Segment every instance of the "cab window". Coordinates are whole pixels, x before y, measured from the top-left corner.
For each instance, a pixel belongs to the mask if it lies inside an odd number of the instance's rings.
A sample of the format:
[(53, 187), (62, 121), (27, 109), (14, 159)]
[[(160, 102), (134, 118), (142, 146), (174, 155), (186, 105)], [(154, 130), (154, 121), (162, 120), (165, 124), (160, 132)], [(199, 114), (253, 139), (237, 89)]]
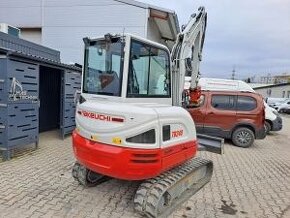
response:
[(151, 46), (135, 40), (132, 40), (131, 46), (129, 66), (127, 93), (127, 97), (170, 97), (170, 68), (169, 55), (166, 51), (156, 47)]

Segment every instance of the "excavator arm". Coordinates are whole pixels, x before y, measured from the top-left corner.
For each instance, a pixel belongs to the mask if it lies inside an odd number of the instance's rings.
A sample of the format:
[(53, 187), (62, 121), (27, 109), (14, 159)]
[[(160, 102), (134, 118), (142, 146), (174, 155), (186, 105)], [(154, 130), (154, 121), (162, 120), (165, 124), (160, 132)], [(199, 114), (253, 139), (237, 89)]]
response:
[(185, 75), (191, 77), (191, 82), (189, 91), (190, 101), (197, 101), (200, 96), (200, 93), (197, 85), (199, 78), (199, 68), (202, 55), (202, 51), (204, 42), (206, 28), (207, 18), (207, 14), (203, 6), (198, 9), (198, 14), (193, 14), (190, 19), (187, 25), (182, 28), (182, 31), (178, 34), (177, 39), (171, 53), (173, 84), (173, 105), (178, 106), (183, 105), (183, 100), (182, 96), (184, 92)]
[[(201, 89), (197, 86), (200, 76), (199, 68), (202, 57), (202, 52), (204, 43), (207, 20), (207, 14), (203, 6), (198, 9), (198, 14), (191, 15), (190, 19), (187, 25), (183, 27), (181, 32), (177, 37), (177, 39), (171, 53), (173, 85), (173, 106), (183, 106), (188, 107), (192, 105), (197, 105), (200, 99), (201, 93)], [(204, 150), (215, 153), (222, 154), (224, 141), (222, 138), (198, 134), (197, 136), (199, 144), (199, 150)], [(191, 77), (189, 90), (184, 90), (185, 77)]]

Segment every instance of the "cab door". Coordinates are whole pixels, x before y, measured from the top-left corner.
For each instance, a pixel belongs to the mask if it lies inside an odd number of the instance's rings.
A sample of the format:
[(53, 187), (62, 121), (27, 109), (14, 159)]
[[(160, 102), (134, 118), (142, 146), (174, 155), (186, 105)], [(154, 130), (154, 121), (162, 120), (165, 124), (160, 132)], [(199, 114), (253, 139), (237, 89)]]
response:
[(236, 111), (236, 103), (237, 95), (235, 94), (215, 92), (210, 92), (204, 122), (204, 133), (207, 134), (220, 137), (229, 138), (231, 133), (232, 128), (235, 126), (237, 116)]

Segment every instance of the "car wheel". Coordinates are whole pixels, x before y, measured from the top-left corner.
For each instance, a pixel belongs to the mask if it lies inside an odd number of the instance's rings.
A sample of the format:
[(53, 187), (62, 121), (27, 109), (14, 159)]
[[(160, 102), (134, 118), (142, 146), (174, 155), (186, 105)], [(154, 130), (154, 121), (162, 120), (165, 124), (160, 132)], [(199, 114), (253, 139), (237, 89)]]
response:
[(253, 143), (255, 139), (255, 137), (253, 131), (248, 128), (244, 127), (240, 127), (235, 130), (234, 131), (232, 135), (232, 140), (233, 144), (237, 146), (246, 148), (251, 146)]
[(267, 121), (265, 121), (265, 130), (266, 134), (270, 134), (269, 133), (271, 130), (271, 124)]

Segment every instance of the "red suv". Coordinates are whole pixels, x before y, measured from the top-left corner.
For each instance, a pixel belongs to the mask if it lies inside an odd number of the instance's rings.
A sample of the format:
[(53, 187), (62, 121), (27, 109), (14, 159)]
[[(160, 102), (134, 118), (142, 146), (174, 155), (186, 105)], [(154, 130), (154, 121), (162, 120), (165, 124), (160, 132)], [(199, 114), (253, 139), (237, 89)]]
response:
[(262, 96), (256, 93), (235, 91), (202, 91), (201, 101), (199, 106), (192, 106), (187, 108), (192, 117), (195, 122), (197, 128), (197, 132), (199, 133), (231, 139), (234, 144), (241, 147), (248, 147), (252, 145), (255, 139), (261, 139), (265, 138), (266, 134), (264, 126), (265, 118), (265, 113), (263, 100)]

